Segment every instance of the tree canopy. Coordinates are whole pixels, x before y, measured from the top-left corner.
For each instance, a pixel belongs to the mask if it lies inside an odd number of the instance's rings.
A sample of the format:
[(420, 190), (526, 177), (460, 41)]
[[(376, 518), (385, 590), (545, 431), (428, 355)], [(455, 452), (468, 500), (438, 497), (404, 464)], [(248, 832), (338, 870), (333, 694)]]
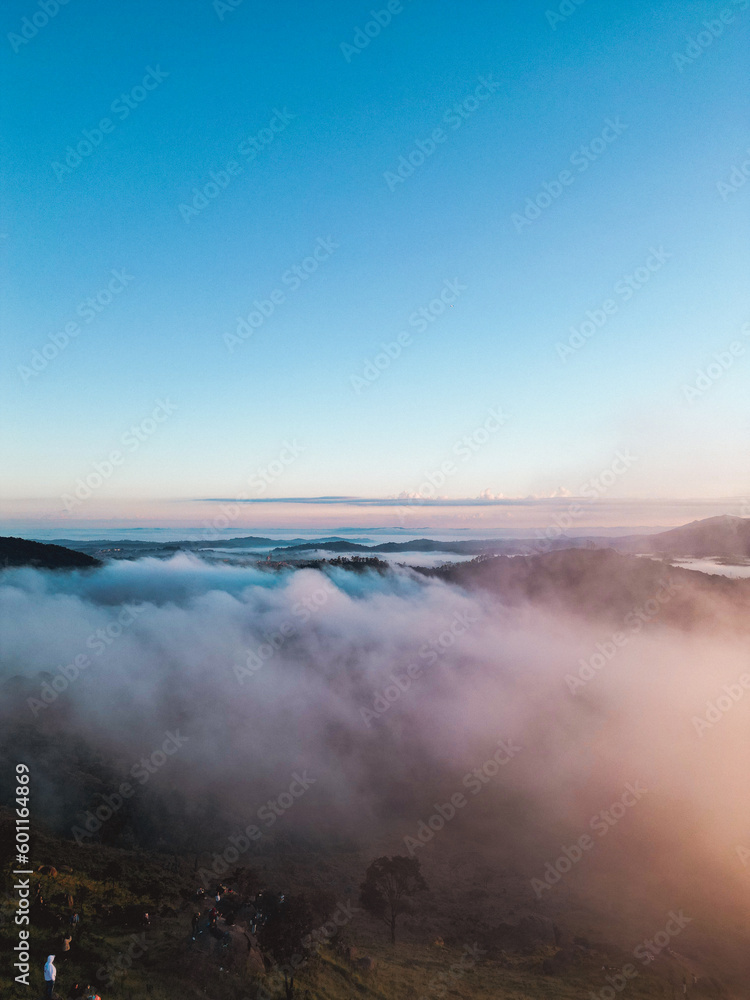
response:
[(421, 873), (418, 859), (401, 856), (384, 856), (372, 861), (365, 874), (365, 878), (360, 887), (360, 901), (363, 907), (375, 917), (384, 921), (390, 928), (391, 942), (395, 944), (396, 936), (396, 923), (398, 916), (410, 910), (408, 900), (418, 892), (425, 891), (428, 887)]

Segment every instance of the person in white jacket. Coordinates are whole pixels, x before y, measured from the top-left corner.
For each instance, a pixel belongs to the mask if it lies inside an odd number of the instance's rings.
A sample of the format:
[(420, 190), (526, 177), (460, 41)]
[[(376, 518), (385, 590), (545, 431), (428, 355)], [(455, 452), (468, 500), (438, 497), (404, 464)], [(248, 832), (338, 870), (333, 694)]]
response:
[(44, 975), (46, 990), (46, 997), (50, 999), (53, 995), (54, 986), (57, 972), (54, 962), (55, 955), (52, 954), (48, 956), (44, 969)]

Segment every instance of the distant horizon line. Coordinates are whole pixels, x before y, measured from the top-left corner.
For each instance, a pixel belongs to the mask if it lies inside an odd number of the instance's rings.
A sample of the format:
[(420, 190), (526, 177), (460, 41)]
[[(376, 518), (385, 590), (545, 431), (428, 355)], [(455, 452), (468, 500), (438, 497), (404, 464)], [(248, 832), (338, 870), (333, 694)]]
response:
[(261, 504), (281, 503), (288, 504), (355, 505), (393, 507), (410, 506), (499, 506), (534, 503), (546, 503), (566, 501), (581, 501), (594, 508), (599, 503), (605, 504), (620, 503), (714, 503), (737, 501), (750, 503), (748, 496), (742, 494), (713, 497), (688, 496), (664, 497), (639, 496), (635, 497), (610, 497), (566, 493), (548, 496), (533, 495), (460, 498), (442, 497), (371, 497), (340, 495), (301, 497), (265, 497), (249, 498), (227, 497), (195, 497), (173, 502)]

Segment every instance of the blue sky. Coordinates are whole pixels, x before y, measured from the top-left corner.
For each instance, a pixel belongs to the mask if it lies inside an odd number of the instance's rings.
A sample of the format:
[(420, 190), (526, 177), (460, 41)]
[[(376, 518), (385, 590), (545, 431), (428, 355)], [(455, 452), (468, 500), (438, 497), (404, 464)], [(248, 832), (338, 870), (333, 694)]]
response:
[[(284, 466), (262, 496), (391, 496), (413, 491), (501, 406), (509, 419), (445, 479), (446, 497), (575, 493), (626, 449), (638, 459), (609, 489), (609, 497), (722, 497), (748, 492), (748, 391), (748, 186), (718, 190), (750, 156), (746, 93), (749, 10), (738, 3), (617, 3), (588, 0), (551, 26), (547, 3), (393, 3), (390, 23), (376, 31), (371, 13), (387, 5), (240, 2), (233, 10), (207, 2), (110, 5), (70, 0), (25, 42), (15, 37), (40, 5), (18, 0), (2, 9), (4, 113), (2, 238), (4, 357), (2, 384), (8, 516), (61, 509), (60, 499), (115, 451), (124, 459), (95, 491), (96, 510), (114, 514), (128, 503), (240, 495), (260, 468)], [(227, 346), (238, 320), (275, 292), (279, 301), (247, 340)], [(560, 346), (608, 299), (613, 312), (563, 360)], [(461, 289), (423, 331), (409, 318), (440, 296), (449, 281)], [(365, 366), (402, 332), (410, 336), (370, 382)], [(81, 332), (42, 362), (34, 353), (76, 320)], [(321, 244), (330, 249), (303, 280), (288, 277)], [(697, 377), (717, 353), (727, 364), (702, 389)], [(79, 304), (102, 292), (107, 302), (89, 323)], [(225, 186), (187, 211), (213, 172)], [(554, 200), (538, 195), (566, 169), (568, 180)], [(529, 199), (541, 201), (538, 217), (518, 226)], [(122, 291), (106, 293), (113, 271), (129, 276)], [(618, 282), (646, 267), (629, 297)], [(392, 175), (409, 156), (418, 164), (402, 181)], [(351, 47), (367, 24), (374, 37), (358, 52)], [(420, 154), (437, 128), (443, 137), (420, 164)], [(151, 413), (166, 399), (169, 413), (152, 428)], [(602, 142), (607, 119), (621, 125)], [(82, 141), (80, 161), (64, 157)], [(295, 442), (295, 461), (278, 459)], [(242, 154), (258, 136), (254, 159)]]

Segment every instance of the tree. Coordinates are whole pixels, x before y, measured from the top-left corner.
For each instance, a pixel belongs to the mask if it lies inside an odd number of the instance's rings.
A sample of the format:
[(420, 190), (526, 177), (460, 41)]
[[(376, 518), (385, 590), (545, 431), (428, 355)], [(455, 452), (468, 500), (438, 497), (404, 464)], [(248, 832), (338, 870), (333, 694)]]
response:
[(314, 925), (314, 917), (313, 912), (304, 895), (285, 898), (282, 903), (277, 896), (269, 894), (269, 898), (264, 901), (264, 909), (267, 915), (258, 935), (259, 944), (263, 950), (269, 952), (278, 966), (277, 972), (283, 975), (283, 982), (286, 1000), (293, 1000), (295, 987), (295, 971), (306, 961), (307, 951), (305, 940), (310, 934)]
[(427, 890), (427, 885), (421, 873), (418, 859), (401, 856), (384, 857), (373, 860), (365, 874), (365, 879), (360, 888), (360, 901), (363, 907), (375, 917), (382, 920), (390, 927), (391, 943), (395, 945), (396, 921), (398, 916), (410, 910), (407, 900), (418, 892)]

